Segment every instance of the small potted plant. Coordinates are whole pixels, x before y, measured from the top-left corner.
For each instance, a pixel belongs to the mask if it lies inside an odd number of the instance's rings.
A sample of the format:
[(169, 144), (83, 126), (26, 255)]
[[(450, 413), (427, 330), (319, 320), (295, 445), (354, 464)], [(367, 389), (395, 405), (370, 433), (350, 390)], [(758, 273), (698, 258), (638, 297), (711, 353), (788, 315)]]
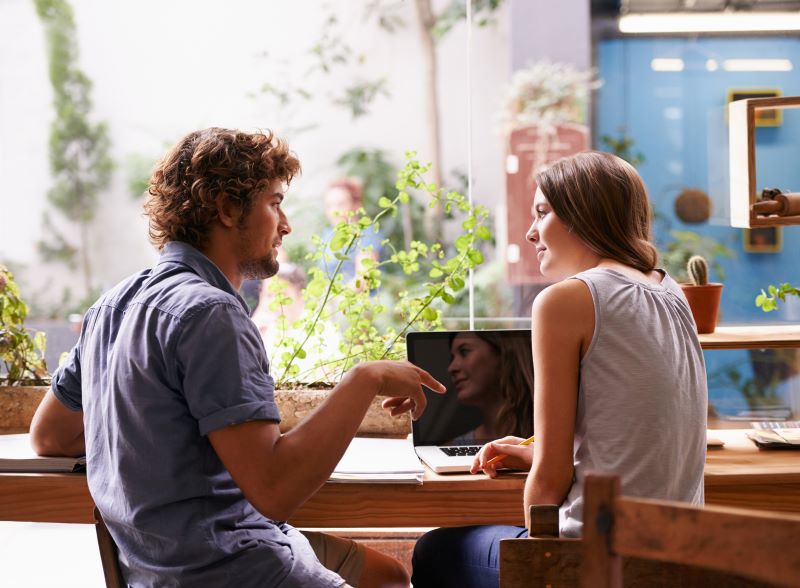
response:
[[(455, 302), (464, 288), (469, 271), (481, 265), (485, 259), (478, 246), (493, 237), (487, 226), (488, 210), (480, 205), (472, 205), (458, 192), (445, 190), (424, 178), (431, 166), (418, 163), (415, 152), (408, 152), (406, 166), (397, 173), (396, 193), (379, 198), (380, 211), (371, 217), (361, 208), (354, 217), (339, 222), (329, 240), (313, 237), (315, 248), (306, 258), (316, 265), (310, 269), (310, 279), (302, 293), (305, 309), (301, 317), (293, 322), (287, 321), (284, 311), (293, 302), (284, 292), (285, 285), (275, 278), (266, 285), (273, 298), (269, 308), (278, 315), (268, 350), (272, 363), (277, 400), (283, 416), (282, 429), (290, 428), (316, 407), (345, 372), (358, 362), (383, 359), (405, 359), (404, 335), (410, 330), (442, 330), (442, 310)], [(451, 245), (413, 241), (406, 250), (395, 249), (387, 238), (381, 245), (390, 252), (380, 261), (363, 254), (359, 245), (362, 232), (379, 227), (382, 220), (397, 213), (399, 208), (410, 203), (412, 191), (427, 193), (430, 206), (441, 205), (459, 228), (449, 227)], [(359, 433), (406, 434), (411, 430), (409, 418), (393, 419), (380, 408), (380, 400), (375, 401), (360, 428)], [(392, 296), (381, 284), (386, 275), (398, 267), (406, 279), (404, 289)], [(345, 260), (361, 257), (354, 283), (344, 283), (340, 270)], [(324, 259), (338, 261), (331, 272), (322, 269)]]
[(687, 263), (687, 270), (691, 283), (682, 283), (681, 287), (690, 307), (697, 326), (698, 333), (702, 334), (713, 333), (716, 327), (723, 284), (719, 283), (708, 283), (708, 265), (704, 257), (696, 255), (690, 258)]
[(770, 284), (766, 291), (762, 288), (760, 294), (758, 294), (755, 300), (756, 306), (762, 309), (763, 312), (771, 312), (777, 310), (779, 306), (778, 301), (785, 303), (788, 296), (800, 297), (800, 288), (795, 287), (790, 283), (786, 282), (777, 286)]
[(45, 336), (43, 332), (32, 332), (24, 326), (28, 310), (10, 271), (5, 267), (0, 265), (0, 432), (5, 433), (27, 432), (33, 415), (47, 389), (50, 379), (44, 359), (45, 343)]

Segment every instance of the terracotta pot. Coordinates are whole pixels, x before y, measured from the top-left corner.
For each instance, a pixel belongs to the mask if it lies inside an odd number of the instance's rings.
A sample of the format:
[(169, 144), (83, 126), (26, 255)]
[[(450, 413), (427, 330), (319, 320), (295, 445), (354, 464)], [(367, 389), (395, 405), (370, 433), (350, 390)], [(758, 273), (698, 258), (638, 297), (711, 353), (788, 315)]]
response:
[[(329, 390), (321, 389), (279, 389), (275, 391), (275, 400), (281, 414), (282, 419), (280, 425), (281, 432), (286, 432), (295, 426), (304, 418), (318, 407), (329, 394)], [(404, 437), (411, 433), (411, 420), (409, 415), (405, 414), (394, 418), (384, 411), (381, 405), (383, 398), (375, 398), (369, 408), (358, 429), (358, 435), (375, 435)]]
[(690, 307), (697, 326), (698, 333), (703, 334), (713, 333), (717, 324), (719, 308), (723, 284), (719, 283), (711, 283), (703, 285), (680, 284), (686, 298)]
[(0, 433), (23, 433), (28, 432), (32, 418), (43, 397), (50, 386), (0, 386)]

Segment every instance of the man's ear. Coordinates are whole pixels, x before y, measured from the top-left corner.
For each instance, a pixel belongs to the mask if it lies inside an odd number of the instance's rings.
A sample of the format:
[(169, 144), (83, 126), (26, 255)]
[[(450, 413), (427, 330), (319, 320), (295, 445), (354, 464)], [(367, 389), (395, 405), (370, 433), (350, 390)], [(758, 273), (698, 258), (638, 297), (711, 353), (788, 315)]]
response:
[(241, 206), (232, 201), (230, 197), (225, 194), (221, 194), (216, 197), (216, 203), (219, 221), (224, 226), (230, 228), (236, 226), (241, 215)]

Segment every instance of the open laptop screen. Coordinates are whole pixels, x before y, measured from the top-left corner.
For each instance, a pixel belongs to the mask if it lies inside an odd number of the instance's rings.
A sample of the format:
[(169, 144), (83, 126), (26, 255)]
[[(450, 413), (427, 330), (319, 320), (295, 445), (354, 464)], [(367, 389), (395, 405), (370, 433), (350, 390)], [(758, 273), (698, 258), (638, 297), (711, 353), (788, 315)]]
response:
[(429, 445), (477, 445), (507, 435), (526, 437), (532, 435), (532, 396), (533, 376), (530, 329), (522, 330), (445, 331), (439, 332), (415, 332), (407, 334), (406, 341), (409, 361), (429, 372), (448, 388), (444, 395), (434, 394), (426, 389), (428, 404), (424, 413), (413, 425), (414, 446)]

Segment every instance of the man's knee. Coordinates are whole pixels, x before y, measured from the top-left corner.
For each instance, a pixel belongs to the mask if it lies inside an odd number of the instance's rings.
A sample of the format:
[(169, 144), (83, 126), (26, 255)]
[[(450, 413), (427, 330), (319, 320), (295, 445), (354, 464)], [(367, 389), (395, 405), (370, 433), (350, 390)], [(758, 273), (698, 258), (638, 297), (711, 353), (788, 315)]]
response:
[(367, 548), (365, 554), (363, 570), (358, 584), (359, 588), (407, 588), (410, 583), (410, 576), (405, 566), (400, 562), (394, 558), (381, 553), (373, 549)]

